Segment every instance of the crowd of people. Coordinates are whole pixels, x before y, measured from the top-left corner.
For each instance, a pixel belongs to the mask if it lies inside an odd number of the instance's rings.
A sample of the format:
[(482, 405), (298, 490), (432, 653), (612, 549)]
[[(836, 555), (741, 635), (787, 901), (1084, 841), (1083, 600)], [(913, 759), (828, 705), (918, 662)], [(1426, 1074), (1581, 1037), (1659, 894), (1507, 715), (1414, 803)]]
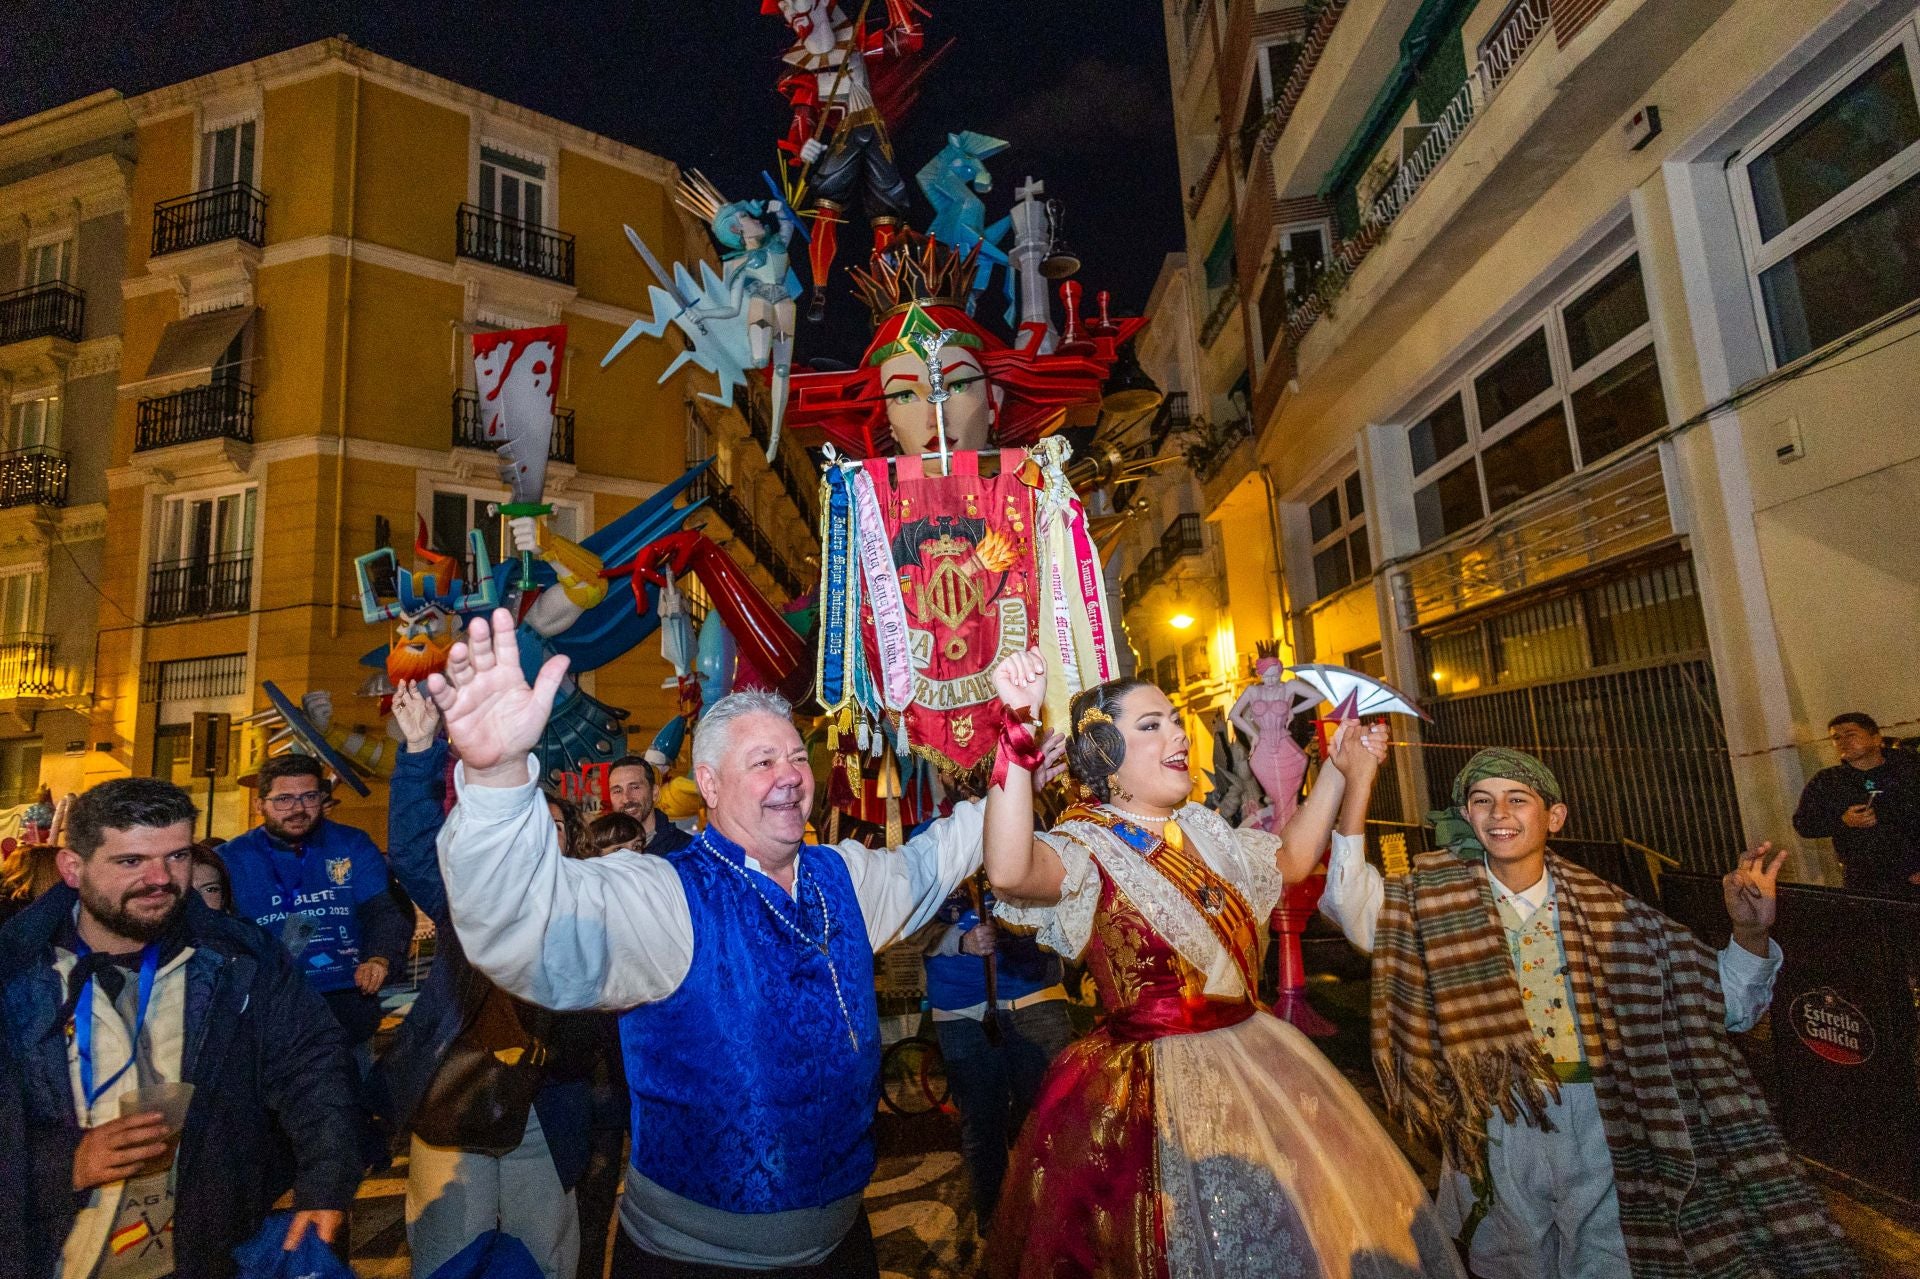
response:
[[(1074, 697), (1063, 735), (1038, 733), (1046, 676), (1039, 653), (1013, 653), (993, 673), (1005, 715), (994, 782), (891, 849), (809, 841), (816, 779), (790, 705), (772, 692), (737, 691), (706, 709), (691, 746), (706, 822), (689, 834), (653, 807), (661, 777), (639, 756), (613, 763), (598, 816), (541, 789), (535, 755), (565, 660), (526, 678), (505, 613), (475, 621), (443, 674), (396, 690), (392, 713), (403, 742), (388, 792), (387, 848), (328, 815), (327, 773), (311, 756), (269, 758), (257, 776), (254, 829), (217, 847), (194, 840), (196, 807), (177, 786), (141, 777), (98, 784), (69, 805), (58, 849), (14, 857), (6, 883), (22, 905), (0, 931), (0, 1276), (124, 1279), (233, 1275), (235, 1249), (263, 1233), (288, 1250), (312, 1237), (347, 1252), (349, 1210), (362, 1176), (404, 1148), (410, 1265), (424, 1279), (492, 1232), (515, 1239), (547, 1279), (878, 1276), (863, 1195), (873, 1175), (881, 1047), (873, 955), (911, 938), (926, 951), (927, 1001), (954, 1095), (987, 1273), (1005, 1279), (1322, 1274), (1395, 1276), (1848, 1275), (1855, 1264), (1728, 1037), (1763, 1014), (1784, 955), (1771, 937), (1783, 852), (1753, 848), (1723, 882), (1732, 941), (1715, 953), (1654, 909), (1550, 850), (1570, 799), (1543, 762), (1515, 750), (1485, 750), (1467, 763), (1410, 874), (1384, 878), (1363, 856), (1366, 806), (1387, 747), (1384, 725), (1343, 724), (1311, 788), (1275, 832), (1239, 828), (1189, 799), (1188, 738), (1168, 697), (1144, 680), (1116, 679)], [(1305, 1036), (1258, 1002), (1267, 916), (1332, 848), (1323, 911), (1373, 961), (1372, 1054), (1391, 1117), (1445, 1160), (1434, 1195), (1352, 1085)], [(1864, 715), (1831, 726), (1843, 762), (1810, 783), (1795, 827), (1835, 838), (1852, 887), (1905, 878), (1917, 775)], [(382, 991), (406, 961), (415, 921), (404, 900), (434, 925), (434, 966), (376, 1060)], [(1085, 968), (1099, 997), (1099, 1024), (1075, 1039), (1063, 965)], [(1050, 821), (1041, 798), (1064, 770), (1077, 797)]]

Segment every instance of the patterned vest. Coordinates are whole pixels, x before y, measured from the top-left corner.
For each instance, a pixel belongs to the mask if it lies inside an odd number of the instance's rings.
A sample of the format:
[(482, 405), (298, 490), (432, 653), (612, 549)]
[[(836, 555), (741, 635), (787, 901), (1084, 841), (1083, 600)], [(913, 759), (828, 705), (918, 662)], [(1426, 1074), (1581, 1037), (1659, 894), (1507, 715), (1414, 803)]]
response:
[[(688, 975), (671, 997), (622, 1014), (619, 1030), (632, 1098), (632, 1164), (642, 1175), (676, 1195), (724, 1212), (759, 1213), (823, 1206), (862, 1190), (876, 1168), (870, 1128), (878, 1101), (879, 1048), (872, 951), (847, 866), (833, 851), (808, 845), (800, 852), (800, 907), (777, 886), (743, 867), (740, 848), (711, 830), (671, 858), (684, 887), (693, 925), (694, 957)], [(824, 956), (772, 914), (817, 939), (822, 927), (821, 897), (833, 924)]]
[(1501, 897), (1498, 907), (1516, 977), (1536, 1043), (1555, 1064), (1556, 1072), (1564, 1082), (1583, 1082), (1592, 1079), (1574, 1013), (1574, 997), (1567, 972), (1568, 964), (1560, 933), (1557, 894), (1550, 888), (1546, 901), (1524, 923), (1511, 902)]

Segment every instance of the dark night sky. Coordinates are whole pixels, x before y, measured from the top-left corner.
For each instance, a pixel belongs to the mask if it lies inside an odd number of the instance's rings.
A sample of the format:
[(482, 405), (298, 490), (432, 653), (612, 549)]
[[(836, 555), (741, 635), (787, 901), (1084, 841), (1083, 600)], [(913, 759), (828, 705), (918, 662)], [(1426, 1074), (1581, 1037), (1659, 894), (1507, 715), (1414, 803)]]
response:
[[(629, 4), (510, 5), (486, 0), (458, 4), (326, 0), (192, 5), (136, 0), (67, 0), (59, 22), (0, 19), (12, 48), (0, 84), (0, 120), (11, 120), (111, 86), (131, 95), (338, 33), (372, 50), (705, 171), (731, 196), (759, 195), (787, 116), (772, 83), (788, 32), (777, 17), (759, 15), (757, 0), (643, 0)], [(908, 180), (949, 131), (968, 128), (1010, 140), (1014, 146), (995, 160), (988, 218), (1004, 214), (1019, 179), (1032, 172), (1066, 205), (1065, 235), (1087, 263), (1080, 277), (1089, 292), (1112, 287), (1118, 308), (1131, 314), (1144, 305), (1164, 254), (1181, 247), (1179, 196), (1161, 8), (1157, 0), (927, 0), (929, 40), (958, 37), (895, 143)], [(844, 291), (835, 297), (837, 318), (857, 309)]]

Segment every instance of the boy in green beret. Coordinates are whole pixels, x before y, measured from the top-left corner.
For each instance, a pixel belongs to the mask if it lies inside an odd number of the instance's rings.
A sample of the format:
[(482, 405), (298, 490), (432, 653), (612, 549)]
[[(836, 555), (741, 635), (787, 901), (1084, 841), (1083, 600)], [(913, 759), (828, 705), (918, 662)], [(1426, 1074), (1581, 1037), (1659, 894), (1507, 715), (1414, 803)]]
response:
[(1687, 930), (1631, 895), (1549, 850), (1569, 815), (1559, 784), (1545, 764), (1524, 752), (1496, 748), (1476, 754), (1454, 781), (1451, 808), (1431, 815), (1441, 850), (1417, 855), (1408, 874), (1386, 880), (1353, 849), (1336, 849), (1321, 907), (1358, 947), (1373, 952), (1372, 1050), (1389, 1109), (1416, 1136), (1438, 1143), (1446, 1159), (1436, 1200), (1479, 1279), (1679, 1279), (1696, 1276), (1837, 1276), (1857, 1274), (1853, 1258), (1785, 1143), (1728, 1032), (1748, 1029), (1766, 1010), (1782, 953), (1770, 939), (1781, 854), (1765, 843), (1742, 855), (1723, 885), (1734, 940), (1716, 957)]

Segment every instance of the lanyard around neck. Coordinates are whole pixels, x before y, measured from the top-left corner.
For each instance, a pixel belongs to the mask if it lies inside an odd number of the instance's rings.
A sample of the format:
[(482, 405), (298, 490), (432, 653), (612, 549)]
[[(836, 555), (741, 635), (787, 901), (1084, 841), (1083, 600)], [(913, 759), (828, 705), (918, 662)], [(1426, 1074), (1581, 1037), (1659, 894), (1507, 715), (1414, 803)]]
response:
[[(157, 944), (149, 943), (143, 950), (138, 979), (136, 1013), (131, 1035), (131, 1048), (127, 1061), (97, 1088), (94, 1083), (92, 994), (97, 981), (90, 977), (82, 989), (76, 1002), (74, 1030), (82, 1091), (89, 1111), (98, 1100), (138, 1059), (140, 1040), (157, 974), (159, 952)], [(77, 961), (85, 958), (92, 950), (81, 940), (76, 953)]]

